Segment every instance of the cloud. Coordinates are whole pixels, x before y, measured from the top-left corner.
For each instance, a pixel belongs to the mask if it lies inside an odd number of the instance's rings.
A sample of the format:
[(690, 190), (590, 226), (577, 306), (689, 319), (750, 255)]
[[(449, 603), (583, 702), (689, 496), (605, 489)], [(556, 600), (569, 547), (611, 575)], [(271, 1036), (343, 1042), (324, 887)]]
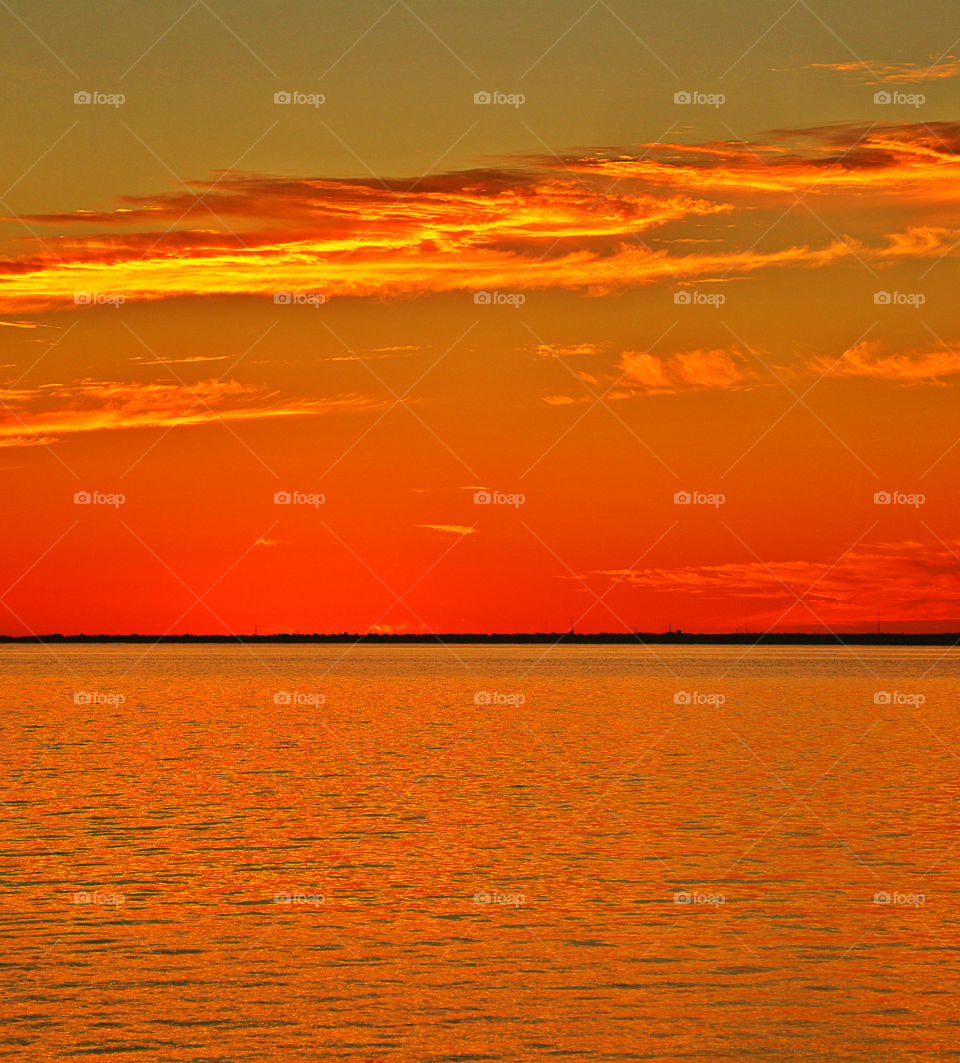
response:
[(46, 385), (31, 389), (11, 389), (0, 395), (0, 447), (26, 446), (52, 443), (63, 437), (102, 431), (199, 425), (218, 421), (230, 422), (295, 417), (358, 409), (373, 409), (383, 405), (359, 395), (343, 395), (320, 399), (283, 399), (275, 392), (229, 380), (208, 380), (194, 384), (85, 381), (69, 385)]
[(741, 352), (731, 349), (708, 349), (699, 348), (658, 355), (645, 351), (624, 351), (610, 374), (601, 379), (580, 373), (592, 391), (578, 396), (555, 394), (543, 396), (543, 401), (553, 406), (564, 406), (596, 401), (597, 392), (609, 400), (630, 398), (639, 395), (665, 395), (704, 390), (736, 390), (771, 382), (771, 378), (765, 378), (755, 371)]
[(941, 121), (924, 123), (838, 123), (810, 127), (774, 130), (758, 141), (727, 140), (693, 144), (650, 142), (638, 146), (639, 151), (570, 156), (557, 161), (586, 178), (604, 174), (628, 181), (642, 182), (645, 187), (673, 187), (704, 198), (719, 192), (737, 202), (749, 201), (759, 204), (771, 196), (782, 198), (808, 191), (823, 197), (833, 193), (864, 193), (858, 200), (845, 199), (844, 210), (849, 214), (872, 208), (871, 196), (896, 196), (914, 206), (955, 196), (960, 172), (960, 122)]
[(592, 387), (581, 394), (547, 394), (541, 400), (552, 406), (568, 406), (594, 402), (598, 393), (607, 400), (624, 399), (642, 395), (670, 395), (688, 392), (715, 390), (728, 391), (774, 385), (779, 379), (811, 380), (822, 377), (869, 379), (892, 384), (911, 385), (944, 383), (960, 374), (960, 348), (956, 351), (945, 345), (938, 349), (888, 352), (876, 341), (861, 341), (838, 358), (819, 355), (791, 365), (780, 365), (774, 372), (763, 372), (757, 361), (732, 348), (681, 350), (663, 354), (629, 350), (623, 352), (611, 372), (598, 378), (581, 374)]
[(418, 524), (417, 527), (449, 534), (464, 536), (475, 533), (476, 529), (472, 527), (450, 524)]
[(758, 379), (739, 352), (721, 349), (694, 349), (660, 357), (644, 351), (625, 351), (618, 366), (622, 376), (620, 383), (624, 388), (650, 393), (671, 393), (680, 391), (716, 389), (728, 390), (748, 386)]
[(873, 83), (910, 83), (928, 80), (941, 80), (951, 78), (960, 74), (960, 59), (950, 56), (936, 60), (930, 64), (922, 64), (907, 62), (884, 63), (876, 62), (852, 61), (837, 63), (811, 63), (807, 69), (821, 69), (841, 73), (854, 73)]
[[(822, 268), (854, 257), (881, 264), (948, 253), (960, 233), (948, 211), (956, 200), (960, 162), (960, 122), (836, 124), (773, 132), (753, 142), (649, 143), (628, 151), (518, 160), (506, 167), (458, 171), (415, 180), (333, 179), (228, 172), (175, 192), (123, 197), (115, 208), (26, 215), (24, 220), (45, 237), (16, 243), (0, 261), (0, 309), (22, 313), (74, 306), (76, 292), (138, 300), (207, 296), (272, 296), (281, 292), (342, 297), (410, 297), (450, 291), (568, 289), (600, 294), (658, 282), (744, 274), (767, 268)], [(826, 238), (817, 225), (815, 241), (759, 248), (737, 245), (735, 219), (765, 209), (782, 213), (784, 200), (808, 191), (822, 200), (834, 193), (838, 218), (861, 218), (867, 235)], [(875, 213), (882, 198), (908, 215), (902, 223), (880, 226)], [(724, 218), (724, 228), (700, 241), (702, 225)], [(943, 217), (923, 220), (916, 213), (934, 206)]]
[(815, 359), (814, 366), (819, 372), (842, 378), (866, 378), (904, 384), (936, 383), (947, 377), (960, 375), (960, 355), (946, 348), (929, 351), (909, 351), (884, 355), (879, 344), (865, 340), (846, 352), (841, 359), (835, 361), (825, 358)]
[(557, 345), (537, 344), (536, 353), (543, 357), (557, 357), (561, 358), (596, 355), (603, 349), (600, 345), (592, 343), (578, 343), (580, 344)]
[(166, 358), (139, 356), (132, 356), (131, 361), (147, 364), (159, 364), (163, 365), (184, 364), (215, 362), (227, 360), (230, 356), (226, 355), (218, 356), (210, 356), (198, 355), (179, 358)]
[[(828, 624), (871, 622), (879, 602), (885, 617), (908, 621), (929, 621), (954, 615), (960, 591), (959, 541), (943, 542), (904, 541), (857, 546), (834, 565), (834, 559), (750, 561), (666, 568), (602, 571), (592, 575), (633, 586), (673, 595), (693, 595), (699, 601), (752, 600), (770, 624), (790, 606), (795, 619), (805, 613), (806, 623), (819, 619)], [(796, 604), (795, 595), (804, 599), (811, 609)]]

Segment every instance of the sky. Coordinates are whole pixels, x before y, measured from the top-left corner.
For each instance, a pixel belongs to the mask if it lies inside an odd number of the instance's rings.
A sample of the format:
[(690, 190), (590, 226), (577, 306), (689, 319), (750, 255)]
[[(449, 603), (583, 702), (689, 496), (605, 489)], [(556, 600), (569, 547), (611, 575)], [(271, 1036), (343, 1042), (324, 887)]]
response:
[(572, 2), (173, 2), (79, 5), (53, 0), (0, 0), (0, 69), (5, 137), (0, 166), (0, 474), (8, 502), (0, 542), (0, 633), (508, 631), (960, 630), (957, 260), (960, 253), (960, 11), (935, 2)]

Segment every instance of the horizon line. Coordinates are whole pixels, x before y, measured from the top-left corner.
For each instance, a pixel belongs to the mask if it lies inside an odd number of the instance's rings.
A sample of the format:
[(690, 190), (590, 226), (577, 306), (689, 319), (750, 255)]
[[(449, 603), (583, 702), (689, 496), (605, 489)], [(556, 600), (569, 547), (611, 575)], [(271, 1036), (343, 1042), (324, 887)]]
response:
[(22, 642), (44, 644), (49, 642), (92, 643), (276, 643), (432, 643), (542, 644), (546, 643), (599, 644), (759, 644), (765, 642), (783, 644), (935, 645), (960, 645), (960, 632), (812, 632), (792, 631), (685, 632), (679, 629), (662, 632), (610, 632), (580, 633), (570, 630), (562, 632), (390, 632), (290, 633), (204, 634), (78, 633), (71, 634), (57, 633), (17, 635), (0, 634), (0, 643)]

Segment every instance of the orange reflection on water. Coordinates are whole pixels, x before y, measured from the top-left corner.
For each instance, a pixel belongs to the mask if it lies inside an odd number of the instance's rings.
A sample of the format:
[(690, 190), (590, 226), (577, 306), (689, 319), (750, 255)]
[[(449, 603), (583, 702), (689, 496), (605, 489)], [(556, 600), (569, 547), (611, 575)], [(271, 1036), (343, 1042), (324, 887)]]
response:
[(950, 848), (957, 826), (955, 655), (927, 649), (798, 649), (686, 648), (558, 647), (455, 647), (217, 647), (119, 647), (58, 647), (63, 665), (40, 646), (4, 646), (3, 657), (4, 1026), (0, 1057), (13, 1059), (218, 1060), (939, 1059), (953, 1051), (957, 872)]

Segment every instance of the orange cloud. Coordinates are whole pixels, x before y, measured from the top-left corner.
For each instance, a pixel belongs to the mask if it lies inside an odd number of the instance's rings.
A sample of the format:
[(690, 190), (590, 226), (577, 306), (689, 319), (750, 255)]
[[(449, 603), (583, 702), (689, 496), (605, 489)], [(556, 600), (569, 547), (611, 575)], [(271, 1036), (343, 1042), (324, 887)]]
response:
[(887, 620), (927, 621), (949, 616), (955, 610), (960, 591), (960, 568), (957, 561), (958, 541), (942, 543), (909, 541), (858, 546), (834, 565), (833, 560), (813, 561), (790, 560), (737, 562), (679, 567), (605, 571), (595, 574), (614, 581), (677, 595), (694, 595), (698, 600), (751, 599), (766, 608), (754, 615), (771, 622), (786, 609), (795, 608), (794, 619), (807, 611), (796, 603), (796, 596), (809, 603), (808, 624), (817, 618), (828, 624), (861, 623), (872, 619), (877, 601), (881, 599)]
[(900, 63), (882, 63), (851, 61), (831, 64), (827, 63), (815, 63), (810, 65), (809, 69), (822, 69), (842, 73), (855, 73), (874, 83), (918, 82), (926, 80), (940, 80), (954, 77), (960, 74), (960, 59), (951, 56), (935, 61), (929, 65), (904, 62)]
[(543, 401), (550, 405), (560, 406), (594, 402), (598, 393), (609, 399), (624, 399), (639, 395), (667, 395), (688, 391), (711, 390), (734, 390), (771, 382), (773, 378), (766, 379), (758, 374), (739, 351), (724, 349), (693, 349), (658, 355), (645, 351), (624, 351), (612, 371), (602, 381), (587, 374), (576, 374), (592, 386), (590, 391), (578, 396), (555, 394), (543, 396)]
[[(22, 312), (84, 304), (197, 296), (275, 296), (282, 292), (301, 297), (412, 296), (447, 291), (532, 290), (558, 288), (605, 292), (666, 280), (675, 282), (776, 267), (823, 267), (853, 257), (882, 263), (949, 253), (960, 232), (954, 225), (915, 219), (879, 231), (874, 212), (878, 196), (889, 196), (898, 210), (955, 202), (960, 160), (960, 123), (840, 125), (771, 133), (764, 141), (642, 145), (640, 152), (529, 160), (518, 168), (463, 171), (414, 181), (336, 180), (222, 173), (212, 188), (195, 181), (188, 190), (146, 197), (126, 197), (116, 209), (24, 216), (31, 229), (53, 228), (44, 239), (17, 243), (0, 263), (0, 308)], [(691, 241), (688, 229), (714, 218), (767, 208), (781, 213), (784, 194), (843, 192), (843, 219), (861, 212), (870, 235), (822, 240), (819, 226), (816, 242), (763, 249), (736, 247), (733, 225), (725, 227), (722, 243)]]
[(594, 355), (600, 353), (602, 347), (591, 343), (579, 343), (581, 344), (555, 345), (539, 344), (536, 348), (537, 353), (544, 357), (572, 357), (586, 355)]
[(669, 393), (684, 390), (727, 389), (746, 386), (756, 381), (756, 375), (745, 365), (743, 357), (737, 352), (718, 349), (711, 350), (697, 349), (661, 357), (645, 352), (625, 351), (618, 367), (623, 376), (620, 385), (647, 393)]
[(930, 351), (913, 351), (883, 355), (878, 344), (864, 341), (847, 351), (839, 361), (834, 362), (828, 359), (816, 359), (815, 368), (834, 376), (849, 378), (867, 378), (905, 384), (938, 382), (943, 378), (960, 374), (960, 355), (946, 348)]
[(172, 383), (133, 383), (86, 381), (73, 385), (46, 385), (33, 389), (12, 389), (0, 395), (0, 447), (48, 444), (66, 435), (112, 430), (200, 425), (219, 420), (229, 422), (321, 414), (342, 410), (376, 408), (379, 403), (361, 396), (346, 395), (314, 400), (282, 400), (277, 393), (231, 381), (210, 380), (191, 385)]
[[(606, 174), (621, 179), (682, 188), (690, 194), (707, 195), (717, 192), (738, 198), (816, 191), (820, 196), (833, 192), (860, 192), (911, 197), (913, 205), (955, 196), (960, 168), (960, 122), (901, 123), (871, 123), (847, 123), (772, 131), (764, 141), (720, 141), (696, 145), (652, 142), (640, 145), (640, 154), (612, 153), (564, 158), (560, 163), (582, 175)], [(870, 200), (846, 201), (846, 212), (870, 206)]]
[(779, 366), (775, 374), (762, 372), (752, 360), (736, 349), (695, 349), (658, 355), (645, 351), (624, 351), (611, 371), (599, 379), (586, 374), (578, 373), (592, 388), (579, 395), (551, 394), (541, 397), (548, 405), (559, 406), (592, 403), (599, 393), (610, 399), (623, 399), (641, 395), (669, 395), (683, 392), (709, 390), (736, 390), (776, 384), (778, 377), (798, 380), (826, 376), (844, 379), (863, 378), (903, 385), (944, 382), (946, 378), (960, 376), (960, 354), (947, 346), (933, 350), (916, 350), (888, 353), (875, 341), (861, 341), (838, 358), (819, 356), (788, 366)]
[(417, 527), (429, 530), (433, 530), (444, 533), (464, 536), (472, 534), (476, 532), (476, 528), (467, 526), (448, 524), (418, 524)]

